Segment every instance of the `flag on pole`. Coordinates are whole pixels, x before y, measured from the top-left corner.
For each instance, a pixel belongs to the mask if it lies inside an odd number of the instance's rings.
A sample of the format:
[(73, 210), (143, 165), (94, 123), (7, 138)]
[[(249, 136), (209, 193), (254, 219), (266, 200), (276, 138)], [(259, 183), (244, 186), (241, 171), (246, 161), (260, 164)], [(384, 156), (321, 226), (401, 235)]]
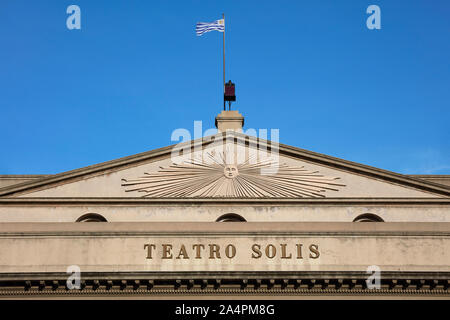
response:
[(224, 32), (225, 30), (225, 21), (224, 19), (220, 19), (213, 22), (212, 23), (198, 22), (196, 26), (196, 32), (197, 36), (201, 36), (202, 34), (207, 32), (217, 30), (215, 31)]

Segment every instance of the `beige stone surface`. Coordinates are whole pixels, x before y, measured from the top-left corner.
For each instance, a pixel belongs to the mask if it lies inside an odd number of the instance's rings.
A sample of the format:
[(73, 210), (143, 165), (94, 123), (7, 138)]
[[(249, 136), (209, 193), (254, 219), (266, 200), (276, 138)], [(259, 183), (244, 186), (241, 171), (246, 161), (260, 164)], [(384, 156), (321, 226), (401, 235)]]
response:
[[(2, 252), (0, 259), (0, 273), (23, 272), (65, 272), (69, 265), (78, 265), (82, 272), (104, 272), (177, 271), (365, 271), (369, 265), (377, 265), (384, 271), (405, 271), (450, 272), (450, 223), (371, 223), (367, 224), (337, 223), (205, 223), (185, 224), (151, 223), (67, 224), (54, 224), (0, 224), (0, 245)], [(220, 245), (221, 258), (210, 259), (208, 252), (199, 259), (194, 258), (192, 244)], [(272, 243), (277, 249), (277, 255), (273, 258), (252, 258), (251, 248), (255, 243), (264, 247)], [(161, 244), (172, 244), (173, 259), (162, 259)], [(231, 259), (224, 257), (223, 248), (230, 244), (236, 246), (236, 256)], [(189, 259), (175, 259), (183, 243), (190, 255)], [(318, 258), (311, 258), (307, 249), (311, 243), (316, 245), (320, 254)], [(156, 244), (153, 259), (148, 259), (144, 244)], [(295, 259), (295, 244), (303, 244), (303, 259)], [(287, 255), (292, 254), (292, 259), (281, 259), (280, 244), (286, 244)]]
[(241, 132), (243, 128), (244, 122), (244, 117), (236, 110), (224, 110), (216, 117), (215, 122), (216, 126), (219, 132), (224, 132), (228, 130), (236, 131)]
[(37, 180), (46, 177), (51, 176), (49, 175), (1, 175), (0, 173), (0, 188), (2, 188), (13, 185)]
[(443, 185), (450, 186), (450, 175), (409, 175), (409, 176), (427, 181), (432, 181), (430, 182), (438, 183)]
[(377, 215), (387, 222), (450, 222), (450, 201), (438, 203), (431, 201), (422, 203), (420, 202), (380, 202), (370, 201), (360, 204), (356, 203), (352, 204), (344, 200), (333, 202), (320, 201), (291, 203), (268, 203), (263, 201), (246, 203), (240, 203), (236, 201), (208, 202), (202, 202), (198, 200), (192, 200), (192, 202), (168, 203), (145, 201), (138, 203), (116, 201), (105, 199), (103, 203), (86, 199), (74, 200), (67, 199), (66, 201), (45, 202), (41, 205), (37, 202), (27, 203), (8, 203), (0, 201), (0, 222), (73, 222), (83, 215), (89, 213), (97, 213), (103, 216), (110, 222), (180, 222), (184, 221), (213, 222), (222, 215), (229, 213), (235, 213), (240, 215), (250, 222), (262, 222), (267, 221), (280, 222), (284, 221), (301, 222), (351, 222), (358, 216), (365, 213), (372, 213)]

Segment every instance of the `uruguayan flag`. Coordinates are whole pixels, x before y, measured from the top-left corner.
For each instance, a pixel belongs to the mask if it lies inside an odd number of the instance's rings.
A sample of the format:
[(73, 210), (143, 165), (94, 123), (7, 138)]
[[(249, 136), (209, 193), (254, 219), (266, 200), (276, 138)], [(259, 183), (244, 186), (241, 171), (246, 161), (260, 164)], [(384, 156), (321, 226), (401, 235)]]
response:
[(196, 26), (196, 32), (197, 36), (199, 36), (206, 32), (213, 31), (215, 30), (220, 32), (224, 32), (225, 28), (225, 23), (224, 19), (220, 19), (215, 21), (211, 23), (198, 22)]

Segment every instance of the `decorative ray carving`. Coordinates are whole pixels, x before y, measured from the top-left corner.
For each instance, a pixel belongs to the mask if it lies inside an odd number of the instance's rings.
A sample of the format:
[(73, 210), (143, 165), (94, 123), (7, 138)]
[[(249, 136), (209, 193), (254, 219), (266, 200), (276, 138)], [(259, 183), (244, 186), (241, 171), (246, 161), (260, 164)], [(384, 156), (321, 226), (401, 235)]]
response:
[[(328, 190), (338, 191), (338, 187), (346, 186), (335, 181), (340, 178), (323, 176), (317, 171), (310, 171), (301, 166), (289, 166), (285, 164), (279, 164), (270, 159), (252, 162), (248, 160), (240, 164), (228, 164), (224, 153), (207, 152), (211, 164), (198, 159), (186, 160), (180, 164), (173, 164), (168, 167), (161, 167), (157, 173), (144, 173), (145, 175), (136, 179), (122, 179), (122, 185), (126, 188), (125, 192), (140, 192), (144, 193), (143, 197), (156, 198), (193, 198), (213, 198), (217, 197), (228, 198), (289, 198), (310, 197), (314, 198), (325, 197), (324, 193)], [(277, 166), (273, 174), (261, 174), (261, 169), (269, 170)]]

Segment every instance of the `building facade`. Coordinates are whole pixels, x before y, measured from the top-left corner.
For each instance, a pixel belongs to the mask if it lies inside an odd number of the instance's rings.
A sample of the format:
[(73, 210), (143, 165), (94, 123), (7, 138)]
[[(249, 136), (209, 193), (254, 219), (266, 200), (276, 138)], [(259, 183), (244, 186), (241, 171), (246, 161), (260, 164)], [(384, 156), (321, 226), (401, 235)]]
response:
[(450, 176), (403, 175), (242, 134), (243, 118), (237, 111), (224, 111), (215, 118), (219, 134), (55, 175), (35, 176), (0, 176), (0, 297), (128, 297), (161, 298), (267, 297), (272, 298), (338, 297), (417, 297), (450, 298)]

